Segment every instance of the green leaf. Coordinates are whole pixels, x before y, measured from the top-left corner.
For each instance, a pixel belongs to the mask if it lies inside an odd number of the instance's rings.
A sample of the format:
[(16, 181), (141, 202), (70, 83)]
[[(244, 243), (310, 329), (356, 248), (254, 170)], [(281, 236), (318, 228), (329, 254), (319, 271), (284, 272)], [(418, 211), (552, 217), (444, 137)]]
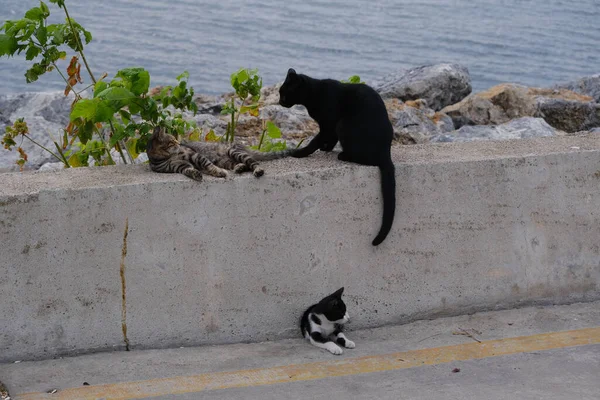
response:
[(86, 144), (92, 138), (93, 134), (94, 127), (95, 123), (91, 121), (87, 121), (78, 129), (78, 133), (77, 135), (79, 139), (82, 144)]
[(150, 77), (149, 73), (145, 69), (137, 67), (128, 68), (118, 71), (116, 77), (121, 78), (126, 82), (129, 89), (137, 96), (139, 96), (148, 92), (150, 81)]
[(188, 139), (191, 141), (200, 141), (200, 130), (196, 129), (194, 129), (194, 131), (189, 135)]
[(110, 137), (109, 142), (109, 147), (113, 147), (121, 140), (129, 136), (129, 131), (134, 131), (134, 126), (129, 126), (128, 124), (127, 128), (120, 124), (114, 124), (114, 134)]
[(253, 105), (243, 106), (241, 107), (239, 111), (241, 113), (246, 113), (246, 112), (255, 117), (259, 115), (259, 113), (258, 104), (251, 104)]
[(15, 37), (4, 34), (0, 34), (0, 57), (5, 55), (12, 56), (18, 49), (18, 42)]
[(125, 88), (119, 87), (109, 87), (94, 96), (107, 101), (110, 106), (116, 111), (123, 107), (131, 102), (131, 100), (137, 98), (134, 94)]
[(36, 30), (35, 35), (36, 37), (42, 46), (45, 46), (47, 42), (47, 28), (43, 26), (41, 26)]
[(94, 97), (97, 97), (99, 93), (100, 93), (105, 90), (108, 86), (108, 85), (106, 82), (102, 81), (97, 81), (95, 85), (94, 86)]
[(60, 7), (64, 7), (64, 0), (49, 0), (51, 3), (56, 4)]
[(231, 83), (234, 87), (236, 83), (238, 84), (242, 84), (247, 81), (249, 77), (248, 70), (242, 68), (236, 72), (231, 75)]
[(92, 34), (88, 31), (82, 28), (84, 35), (86, 44), (89, 44), (92, 40)]
[(137, 151), (137, 145), (138, 139), (136, 138), (130, 138), (126, 143), (126, 147), (130, 155), (135, 159), (140, 155)]
[(81, 161), (79, 152), (77, 152), (73, 154), (68, 158), (68, 164), (72, 167), (80, 167), (85, 166)]
[(267, 135), (272, 139), (277, 139), (281, 138), (282, 135), (280, 130), (273, 122), (269, 121), (267, 121), (266, 125), (267, 131)]
[(26, 82), (29, 83), (36, 81), (39, 77), (39, 76), (44, 74), (46, 71), (46, 67), (45, 67), (39, 63), (35, 63), (30, 69), (26, 71), (25, 76), (26, 78)]
[(122, 119), (125, 124), (129, 124), (131, 119), (131, 114), (128, 112), (124, 110), (119, 110), (119, 113)]
[(33, 20), (40, 20), (40, 21), (44, 19), (44, 12), (41, 8), (37, 7), (34, 7), (26, 12), (24, 17)]
[(189, 72), (186, 70), (181, 74), (176, 77), (177, 80), (180, 81), (183, 79), (187, 80), (188, 78), (189, 80)]
[(26, 53), (26, 60), (32, 60), (38, 56), (41, 51), (41, 49), (32, 44), (28, 47), (28, 49)]
[(219, 140), (219, 139), (215, 133), (214, 130), (211, 129), (207, 134), (204, 139), (205, 141), (210, 142), (218, 142)]
[(112, 117), (114, 113), (113, 109), (105, 102), (98, 98), (92, 99), (83, 99), (77, 102), (70, 115), (70, 120), (73, 121), (80, 118), (90, 122), (108, 122)]
[(47, 17), (48, 15), (49, 17), (50, 13), (48, 6), (42, 1), (40, 1), (40, 7), (43, 12)]

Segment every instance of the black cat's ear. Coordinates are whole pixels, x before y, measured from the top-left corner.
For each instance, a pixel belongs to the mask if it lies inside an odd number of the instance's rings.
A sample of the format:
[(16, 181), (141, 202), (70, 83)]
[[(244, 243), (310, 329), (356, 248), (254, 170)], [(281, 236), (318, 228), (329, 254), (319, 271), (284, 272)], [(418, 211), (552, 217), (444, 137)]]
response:
[(288, 76), (295, 76), (297, 75), (296, 71), (292, 68), (290, 68), (287, 73)]
[(342, 295), (344, 290), (344, 287), (343, 287), (339, 289), (335, 292), (334, 292), (332, 296), (334, 297), (341, 298)]

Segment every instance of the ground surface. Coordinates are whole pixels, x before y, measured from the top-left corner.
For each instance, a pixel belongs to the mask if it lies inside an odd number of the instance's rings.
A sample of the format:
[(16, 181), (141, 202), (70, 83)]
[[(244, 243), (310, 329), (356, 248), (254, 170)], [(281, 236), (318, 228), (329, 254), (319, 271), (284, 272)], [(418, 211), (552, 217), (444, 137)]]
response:
[(405, 325), (352, 332), (350, 323), (347, 336), (357, 343), (356, 349), (346, 350), (342, 356), (334, 356), (299, 339), (257, 344), (244, 344), (164, 350), (107, 353), (45, 361), (0, 364), (0, 381), (5, 383), (14, 399), (127, 399), (150, 398), (173, 399), (408, 399), (486, 399), (565, 399), (588, 400), (600, 398), (600, 302), (565, 306), (536, 307), (417, 322)]

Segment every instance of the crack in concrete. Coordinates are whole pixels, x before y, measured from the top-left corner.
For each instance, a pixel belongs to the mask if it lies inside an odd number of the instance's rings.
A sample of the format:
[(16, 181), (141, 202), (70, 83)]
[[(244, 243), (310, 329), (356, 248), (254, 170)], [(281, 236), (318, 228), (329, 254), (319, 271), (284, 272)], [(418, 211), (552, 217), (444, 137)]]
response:
[(121, 319), (123, 336), (125, 344), (126, 351), (130, 350), (129, 340), (127, 336), (126, 309), (126, 290), (125, 267), (125, 258), (127, 254), (127, 247), (128, 225), (128, 218), (126, 218), (125, 225), (121, 258), (120, 268), (120, 272), (122, 292), (122, 317)]

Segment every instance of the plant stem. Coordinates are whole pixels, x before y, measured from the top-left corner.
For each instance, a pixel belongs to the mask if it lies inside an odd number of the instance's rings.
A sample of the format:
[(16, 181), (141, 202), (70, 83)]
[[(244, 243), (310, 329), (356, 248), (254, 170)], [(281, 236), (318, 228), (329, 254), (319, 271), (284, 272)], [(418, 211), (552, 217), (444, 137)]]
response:
[[(236, 123), (235, 114), (235, 97), (232, 97), (231, 102), (231, 107), (233, 111), (232, 115), (231, 113), (230, 133), (228, 137), (230, 142), (233, 143)], [(239, 116), (239, 111), (238, 114)]]
[[(63, 4), (63, 8), (65, 12), (68, 22), (71, 28), (73, 34), (77, 43), (78, 51), (81, 56), (87, 71), (92, 81), (95, 85), (97, 81), (96, 80), (93, 74), (83, 51), (83, 47), (78, 33), (75, 29), (72, 23), (66, 4)], [(114, 146), (118, 151), (124, 163), (127, 164), (127, 161), (124, 155), (120, 145), (118, 143)], [(108, 121), (110, 126), (112, 135), (115, 135), (115, 130), (112, 121)], [(109, 157), (114, 164), (111, 156), (108, 150)]]
[(81, 99), (81, 97), (75, 90), (71, 85), (64, 75), (60, 70), (54, 61), (52, 64), (57, 72), (59, 73), (62, 78), (74, 94), (75, 95), (77, 100)]
[[(40, 144), (28, 136), (26, 135), (22, 135), (26, 138), (33, 142), (33, 143), (46, 151), (59, 160), (59, 161), (64, 162), (64, 160), (44, 146)], [(68, 163), (67, 164), (68, 166)]]
[(265, 129), (263, 129), (263, 131), (261, 135), (258, 147), (258, 151), (260, 151), (263, 141), (265, 134), (267, 130)]
[[(241, 110), (242, 107), (244, 107), (245, 101), (245, 99), (243, 99), (239, 98), (242, 100), (242, 103), (239, 110), (236, 118), (235, 123), (234, 125), (237, 126), (239, 118), (241, 114), (240, 110)], [(232, 141), (233, 143), (233, 139), (232, 137)]]
[(74, 28), (70, 17), (68, 11), (66, 4), (63, 4), (63, 8), (65, 12), (67, 19), (68, 22), (75, 37), (78, 47), (78, 51), (81, 56), (87, 70), (94, 84), (96, 83), (96, 80), (90, 68), (86, 58), (83, 52), (83, 48), (79, 35)]

